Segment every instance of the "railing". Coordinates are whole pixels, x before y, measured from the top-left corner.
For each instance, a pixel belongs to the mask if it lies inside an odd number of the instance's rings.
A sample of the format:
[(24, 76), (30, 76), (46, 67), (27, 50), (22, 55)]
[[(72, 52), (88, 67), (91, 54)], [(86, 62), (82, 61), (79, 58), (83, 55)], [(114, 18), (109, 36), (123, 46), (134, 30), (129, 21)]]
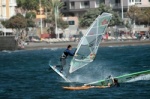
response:
[(4, 32), (0, 32), (0, 37), (7, 36), (14, 36), (14, 34), (12, 33), (6, 33), (6, 36)]
[(137, 3), (136, 1), (135, 5), (141, 5), (143, 3), (139, 2)]
[(70, 6), (70, 9), (75, 9), (75, 6)]
[(111, 7), (121, 7), (121, 4), (119, 3), (115, 3), (117, 4), (111, 4)]
[(81, 5), (80, 8), (82, 9), (86, 8), (90, 8), (90, 6), (85, 6)]

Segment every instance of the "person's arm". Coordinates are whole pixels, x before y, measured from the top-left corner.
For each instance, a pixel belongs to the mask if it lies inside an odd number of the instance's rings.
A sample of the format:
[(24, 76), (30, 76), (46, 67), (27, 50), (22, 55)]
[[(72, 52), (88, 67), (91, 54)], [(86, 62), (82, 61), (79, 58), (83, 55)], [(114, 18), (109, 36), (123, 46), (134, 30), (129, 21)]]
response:
[(115, 84), (114, 79), (111, 75), (111, 79), (113, 83), (114, 84)]
[(73, 52), (69, 50), (67, 50), (68, 54), (68, 55), (73, 56), (74, 56), (74, 52)]
[(74, 56), (77, 49), (76, 48), (74, 52), (70, 50), (67, 50), (68, 55), (73, 56)]

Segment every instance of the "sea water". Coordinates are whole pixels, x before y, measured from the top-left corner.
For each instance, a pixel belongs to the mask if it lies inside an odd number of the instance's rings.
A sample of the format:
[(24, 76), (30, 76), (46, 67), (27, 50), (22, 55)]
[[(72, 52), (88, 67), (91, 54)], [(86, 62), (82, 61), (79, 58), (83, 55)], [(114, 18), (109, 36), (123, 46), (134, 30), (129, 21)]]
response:
[[(49, 60), (53, 61), (53, 64), (59, 64), (59, 58), (64, 49), (43, 49), (39, 50), (15, 51), (6, 51), (0, 52), (0, 99), (134, 99), (150, 99), (150, 77), (139, 78), (126, 83), (120, 84), (121, 86), (117, 88), (116, 87), (103, 89), (94, 89), (75, 91), (70, 91), (62, 89), (62, 86), (68, 86), (71, 84), (66, 82), (51, 69), (49, 67)], [(103, 47), (99, 48), (98, 53), (94, 62), (78, 70), (68, 77), (74, 82), (81, 83), (87, 83), (98, 80), (104, 79), (110, 75), (117, 76), (130, 73), (147, 70), (150, 70), (150, 46), (123, 46), (121, 47)], [(70, 56), (67, 61), (70, 61)]]

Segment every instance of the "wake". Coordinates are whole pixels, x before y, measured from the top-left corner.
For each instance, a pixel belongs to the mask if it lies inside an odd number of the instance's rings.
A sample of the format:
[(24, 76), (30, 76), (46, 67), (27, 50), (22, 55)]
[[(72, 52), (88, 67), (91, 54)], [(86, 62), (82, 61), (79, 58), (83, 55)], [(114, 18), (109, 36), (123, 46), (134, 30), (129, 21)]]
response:
[(142, 80), (150, 80), (150, 74), (146, 75), (143, 75), (132, 79), (126, 82), (134, 82)]

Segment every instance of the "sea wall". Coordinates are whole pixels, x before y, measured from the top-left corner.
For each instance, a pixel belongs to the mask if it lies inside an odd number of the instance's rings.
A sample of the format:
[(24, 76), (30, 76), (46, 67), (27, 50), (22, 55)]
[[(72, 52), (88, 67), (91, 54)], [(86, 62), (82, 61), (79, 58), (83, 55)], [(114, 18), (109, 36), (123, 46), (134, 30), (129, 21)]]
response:
[(17, 48), (17, 41), (16, 41), (14, 36), (0, 36), (0, 51), (5, 50), (16, 50)]

